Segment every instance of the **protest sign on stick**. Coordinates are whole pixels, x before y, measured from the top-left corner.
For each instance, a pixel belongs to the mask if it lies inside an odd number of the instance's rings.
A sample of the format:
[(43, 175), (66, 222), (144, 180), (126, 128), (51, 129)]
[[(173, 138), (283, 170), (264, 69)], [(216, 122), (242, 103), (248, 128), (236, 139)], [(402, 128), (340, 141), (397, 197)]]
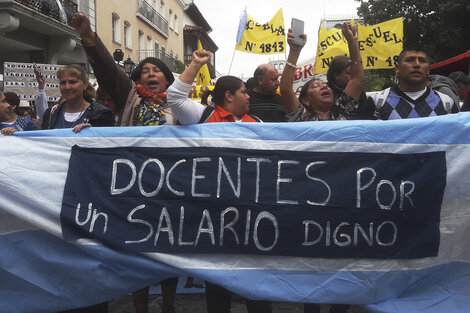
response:
[[(403, 18), (398, 18), (378, 24), (370, 26), (358, 25), (359, 48), (361, 53), (364, 69), (379, 69), (394, 68), (399, 54), (403, 48)], [(347, 42), (343, 37), (340, 29), (334, 28), (327, 30), (320, 26), (315, 67), (315, 74), (323, 74), (327, 72), (330, 63), (335, 56), (349, 54)]]

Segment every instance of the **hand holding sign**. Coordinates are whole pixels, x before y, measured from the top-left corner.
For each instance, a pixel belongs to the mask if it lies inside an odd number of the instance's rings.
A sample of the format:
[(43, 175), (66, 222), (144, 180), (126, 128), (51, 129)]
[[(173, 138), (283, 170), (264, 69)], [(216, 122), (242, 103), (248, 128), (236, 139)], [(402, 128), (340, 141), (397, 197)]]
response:
[[(363, 59), (365, 69), (394, 68), (394, 62), (398, 57), (403, 48), (403, 18), (398, 18), (375, 25), (365, 26), (357, 23), (355, 28), (349, 25), (344, 25), (341, 33), (336, 27), (328, 30), (320, 26), (318, 44), (315, 65), (315, 74), (319, 74), (326, 73), (332, 59), (338, 55), (347, 54), (348, 48), (343, 38), (349, 42), (353, 39), (357, 40), (360, 50), (361, 57), (356, 60)], [(353, 30), (357, 27), (357, 31)]]

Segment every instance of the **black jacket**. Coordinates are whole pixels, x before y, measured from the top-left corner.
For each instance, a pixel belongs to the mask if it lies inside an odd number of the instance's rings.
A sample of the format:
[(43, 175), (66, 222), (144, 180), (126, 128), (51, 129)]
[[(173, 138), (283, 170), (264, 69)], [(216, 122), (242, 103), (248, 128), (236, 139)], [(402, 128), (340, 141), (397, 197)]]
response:
[[(90, 124), (95, 127), (115, 126), (115, 120), (114, 115), (112, 111), (106, 107), (95, 101), (91, 101), (90, 106), (91, 109), (89, 121)], [(56, 105), (51, 108), (47, 109), (44, 114), (42, 124), (42, 129), (52, 129), (57, 122), (60, 113), (66, 102)], [(52, 115), (50, 114), (52, 110)]]
[[(357, 112), (356, 120), (370, 120), (374, 119), (375, 105), (371, 105), (368, 101), (367, 95), (363, 90), (358, 101), (359, 102), (359, 106)], [(339, 96), (345, 91), (341, 88), (336, 84), (332, 82), (327, 82), (328, 86), (333, 90), (335, 98), (339, 97)]]

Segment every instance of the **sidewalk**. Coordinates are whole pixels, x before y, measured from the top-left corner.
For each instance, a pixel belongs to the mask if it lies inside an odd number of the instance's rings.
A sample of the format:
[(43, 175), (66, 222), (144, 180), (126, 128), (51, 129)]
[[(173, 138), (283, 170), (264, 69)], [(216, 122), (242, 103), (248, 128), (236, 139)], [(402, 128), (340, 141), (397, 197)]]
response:
[[(204, 294), (183, 294), (176, 296), (175, 305), (175, 313), (206, 313), (206, 306)], [(109, 302), (109, 308), (108, 313), (134, 313), (134, 309), (132, 303), (132, 297), (130, 295), (120, 297)], [(303, 304), (295, 303), (273, 302), (273, 313), (303, 313)], [(161, 299), (161, 295), (149, 295), (149, 313), (160, 313)], [(246, 313), (246, 307), (242, 298), (233, 295), (232, 300), (232, 313)], [(367, 313), (367, 311), (357, 306), (352, 306), (348, 311), (348, 313)], [(321, 313), (328, 313), (328, 305), (322, 305)]]

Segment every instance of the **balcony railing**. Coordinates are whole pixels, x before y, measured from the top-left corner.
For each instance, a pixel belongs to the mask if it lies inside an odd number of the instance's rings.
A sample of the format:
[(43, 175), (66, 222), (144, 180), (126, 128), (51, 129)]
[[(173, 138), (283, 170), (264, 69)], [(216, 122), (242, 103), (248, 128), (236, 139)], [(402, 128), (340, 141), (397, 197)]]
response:
[[(15, 0), (19, 3), (37, 11), (45, 15), (53, 18), (58, 21), (62, 22), (62, 20), (59, 8), (55, 0)], [(73, 15), (78, 12), (78, 6), (74, 3), (70, 1), (62, 1), (64, 10), (67, 17), (68, 26), (70, 25)]]
[(167, 37), (168, 37), (168, 21), (162, 16), (149, 4), (144, 0), (138, 0), (138, 13), (140, 14), (148, 20), (156, 30), (160, 32)]
[(177, 72), (177, 68), (175, 62), (176, 64), (177, 59), (159, 50), (138, 50), (139, 60), (139, 62), (146, 58), (150, 57), (154, 57), (159, 59), (163, 62), (169, 67), (172, 72)]
[(192, 59), (192, 54), (185, 54), (184, 57), (184, 63), (189, 65), (191, 63)]

